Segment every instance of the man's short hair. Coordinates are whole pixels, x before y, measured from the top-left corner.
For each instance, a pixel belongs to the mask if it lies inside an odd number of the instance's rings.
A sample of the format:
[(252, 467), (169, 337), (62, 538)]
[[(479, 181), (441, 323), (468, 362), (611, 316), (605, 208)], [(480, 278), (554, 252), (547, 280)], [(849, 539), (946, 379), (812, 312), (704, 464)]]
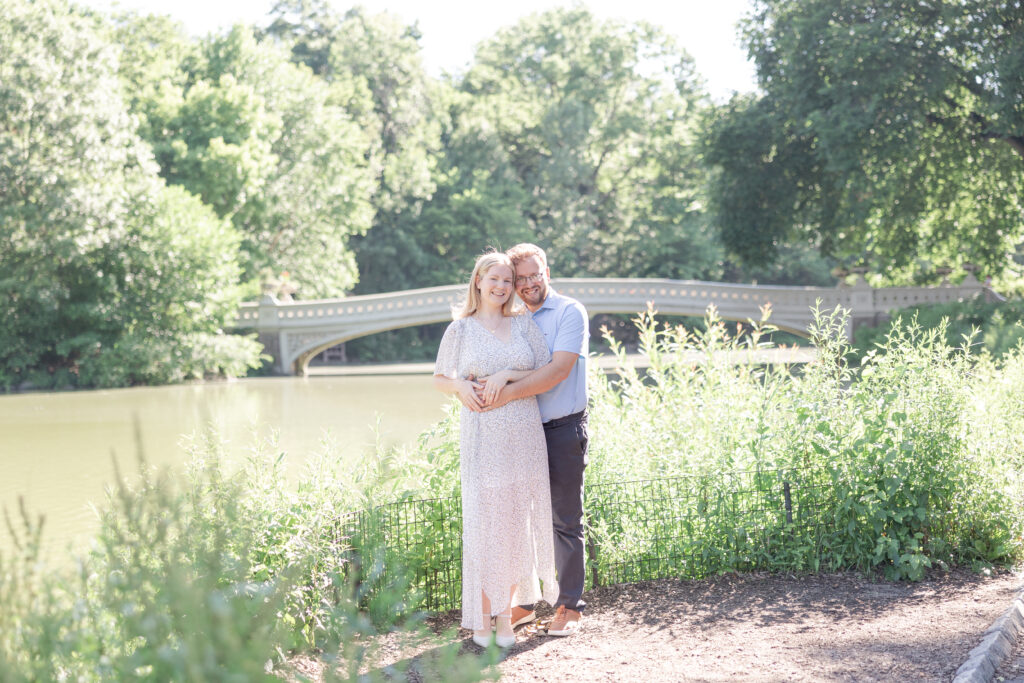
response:
[(505, 253), (511, 259), (514, 266), (529, 257), (534, 256), (540, 260), (543, 268), (547, 268), (547, 262), (546, 255), (543, 249), (536, 245), (531, 243), (520, 243), (508, 249)]

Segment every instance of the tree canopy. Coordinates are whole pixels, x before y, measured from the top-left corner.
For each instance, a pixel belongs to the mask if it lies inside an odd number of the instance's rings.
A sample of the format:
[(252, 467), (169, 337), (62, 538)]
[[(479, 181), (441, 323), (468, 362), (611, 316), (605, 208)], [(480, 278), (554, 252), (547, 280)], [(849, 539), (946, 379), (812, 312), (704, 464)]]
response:
[[(168, 50), (134, 51), (136, 59), (121, 61), (122, 76), (135, 95), (134, 110), (145, 123), (139, 130), (152, 146), (164, 178), (198, 195), (222, 217), (230, 220), (243, 236), (241, 252), (243, 273), (250, 295), (258, 292), (261, 278), (286, 271), (306, 297), (335, 295), (354, 286), (357, 270), (347, 237), (367, 231), (372, 217), (370, 172), (365, 153), (371, 139), (346, 108), (354, 93), (346, 84), (331, 84), (315, 76), (307, 66), (294, 64), (286, 50), (257, 40), (252, 30), (238, 25), (225, 34), (202, 40), (191, 50), (169, 51), (181, 57), (176, 69), (167, 63)], [(123, 16), (119, 33), (123, 42), (137, 47), (139, 35), (153, 35), (146, 27), (158, 23), (160, 44), (177, 45), (182, 38), (158, 18)]]
[(745, 27), (745, 40), (756, 63), (762, 95), (733, 99), (710, 126), (705, 148), (707, 159), (717, 172), (709, 196), (727, 248), (753, 263), (773, 260), (781, 243), (812, 239), (823, 251), (897, 279), (926, 276), (938, 266), (975, 262), (994, 275), (1011, 266), (1009, 256), (1024, 234), (1024, 13), (1017, 0), (885, 2), (814, 0), (758, 0)]
[(224, 338), (220, 330), (237, 309), (238, 235), (194, 196), (164, 187), (149, 149), (137, 135), (117, 77), (117, 54), (88, 18), (55, 1), (5, 3), (0, 29), (0, 153), (0, 386), (124, 385), (139, 382), (165, 382), (222, 371), (240, 373), (256, 362), (256, 343), (244, 337)]
[(555, 10), (527, 17), (479, 46), (472, 66), (457, 86), (472, 97), (472, 107), (489, 125), (508, 156), (510, 166), (529, 200), (523, 211), (537, 242), (552, 248), (553, 266), (562, 275), (608, 275), (625, 273), (677, 277), (715, 277), (721, 257), (699, 201), (706, 181), (694, 147), (700, 114), (707, 101), (693, 70), (693, 60), (660, 30), (649, 25), (600, 20), (583, 8)]

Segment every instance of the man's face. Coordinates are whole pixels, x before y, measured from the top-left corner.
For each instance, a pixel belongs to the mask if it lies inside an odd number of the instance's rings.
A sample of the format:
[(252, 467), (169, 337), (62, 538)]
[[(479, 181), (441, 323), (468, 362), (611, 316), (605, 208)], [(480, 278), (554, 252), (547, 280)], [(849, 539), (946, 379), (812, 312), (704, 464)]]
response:
[(516, 266), (516, 275), (515, 286), (516, 292), (526, 305), (532, 309), (540, 306), (547, 297), (548, 292), (549, 270), (543, 266), (541, 260), (535, 256), (530, 256), (520, 261)]

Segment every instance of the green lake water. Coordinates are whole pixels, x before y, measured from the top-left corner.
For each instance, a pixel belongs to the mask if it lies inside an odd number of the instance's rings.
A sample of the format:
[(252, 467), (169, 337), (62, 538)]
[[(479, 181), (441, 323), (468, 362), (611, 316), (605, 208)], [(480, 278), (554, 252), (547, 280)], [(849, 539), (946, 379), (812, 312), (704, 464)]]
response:
[[(98, 524), (90, 505), (103, 503), (106, 488), (115, 483), (115, 459), (122, 473), (130, 475), (138, 471), (136, 427), (146, 463), (180, 472), (187, 458), (184, 441), (211, 425), (224, 442), (229, 460), (242, 461), (258, 442), (275, 436), (293, 475), (326, 439), (335, 443), (340, 458), (351, 462), (372, 451), (375, 439), (374, 426), (380, 417), (380, 439), (387, 445), (409, 443), (425, 428), (442, 418), (446, 398), (432, 388), (430, 375), (407, 375), (245, 379), (230, 382), (58, 393), (32, 393), (0, 396), (0, 507), (14, 513), (22, 496), (31, 515), (45, 514), (44, 540), (48, 555), (84, 548)], [(11, 543), (5, 527), (0, 524), (0, 551)]]

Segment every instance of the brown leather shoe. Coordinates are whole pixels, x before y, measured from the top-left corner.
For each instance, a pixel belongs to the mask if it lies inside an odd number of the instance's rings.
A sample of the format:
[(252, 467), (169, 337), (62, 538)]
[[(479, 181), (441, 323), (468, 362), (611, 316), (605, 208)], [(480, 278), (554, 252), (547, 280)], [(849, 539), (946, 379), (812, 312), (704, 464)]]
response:
[(580, 629), (582, 616), (580, 612), (567, 608), (561, 604), (557, 609), (554, 617), (547, 630), (547, 634), (553, 636), (569, 636)]
[(523, 624), (531, 622), (536, 619), (536, 612), (532, 610), (528, 610), (519, 606), (513, 606), (511, 609), (511, 624), (513, 628)]

